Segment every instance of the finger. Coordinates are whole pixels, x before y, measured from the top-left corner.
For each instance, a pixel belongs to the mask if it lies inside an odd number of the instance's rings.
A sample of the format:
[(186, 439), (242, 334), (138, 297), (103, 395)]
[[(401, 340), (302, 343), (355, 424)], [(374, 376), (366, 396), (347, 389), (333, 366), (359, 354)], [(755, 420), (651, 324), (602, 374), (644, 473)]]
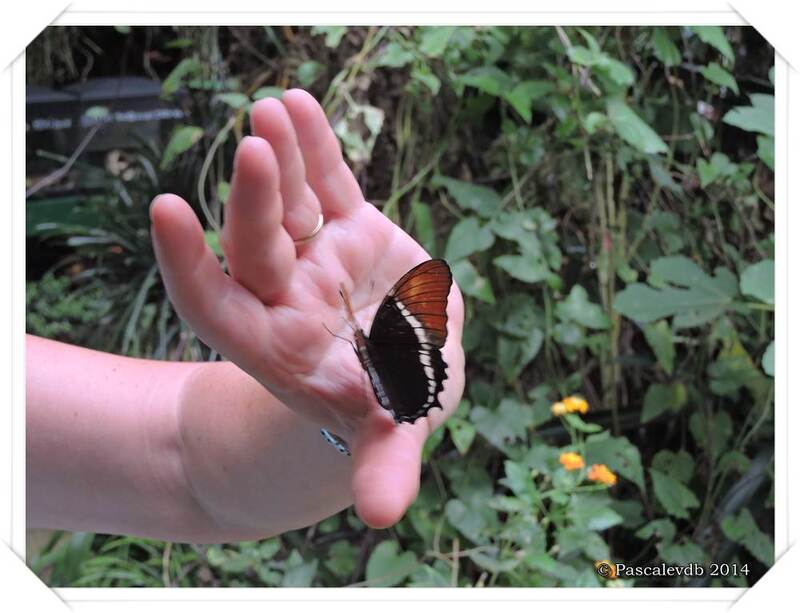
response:
[(280, 188), (283, 204), (283, 224), (290, 236), (296, 241), (310, 235), (317, 225), (321, 211), (321, 206), (318, 198), (306, 181), (306, 169), (291, 119), (284, 105), (276, 98), (265, 98), (255, 103), (251, 113), (251, 123), (254, 134), (267, 140), (270, 144), (277, 158), (280, 174)]
[(364, 199), (356, 179), (343, 159), (339, 142), (318, 102), (306, 90), (294, 89), (284, 93), (282, 100), (291, 118), (305, 164), (307, 181), (318, 197), (326, 219), (336, 216), (346, 215), (351, 209), (363, 203)]
[(352, 485), (356, 511), (361, 520), (373, 528), (386, 528), (398, 522), (416, 497), (419, 490), (422, 448), (428, 433), (427, 425), (419, 421), (414, 425), (405, 424), (397, 426), (385, 412), (372, 410), (364, 420), (353, 448), (354, 467)]
[(288, 285), (295, 264), (295, 248), (291, 238), (282, 225), (283, 208), (279, 188), (280, 183), (277, 161), (269, 144), (259, 137), (244, 137), (237, 150), (230, 196), (225, 207), (225, 220), (221, 241), (231, 275), (264, 303), (271, 303)]
[(224, 273), (216, 256), (206, 243), (202, 227), (193, 211), (183, 199), (176, 195), (164, 194), (154, 199), (150, 209), (153, 243), (162, 279), (175, 309), (181, 317), (203, 341), (228, 357), (251, 361), (258, 360), (256, 350), (250, 350), (252, 339), (269, 337), (262, 303)]

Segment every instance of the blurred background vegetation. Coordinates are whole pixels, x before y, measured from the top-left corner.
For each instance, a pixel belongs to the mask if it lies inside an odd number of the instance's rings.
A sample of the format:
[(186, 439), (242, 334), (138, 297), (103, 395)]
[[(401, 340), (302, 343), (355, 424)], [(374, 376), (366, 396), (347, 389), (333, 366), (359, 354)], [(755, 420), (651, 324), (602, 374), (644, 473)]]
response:
[[(321, 101), (368, 200), (419, 240), (432, 256), (447, 258), (466, 298), (467, 387), (456, 415), (427, 442), (420, 497), (397, 527), (383, 531), (367, 529), (349, 509), (314, 526), (260, 542), (198, 546), (100, 534), (32, 533), (28, 562), (50, 586), (450, 586), (751, 585), (771, 566), (773, 555), (773, 50), (751, 27), (49, 27), (28, 49), (27, 329), (31, 333), (121, 354), (175, 360), (218, 360), (174, 314), (161, 283), (149, 239), (148, 203), (158, 192), (173, 191), (195, 204), (215, 250), (235, 145), (247, 132), (251, 102), (295, 86), (306, 88)], [(595, 573), (595, 560), (632, 564), (720, 563), (719, 576), (694, 578), (604, 578)]]

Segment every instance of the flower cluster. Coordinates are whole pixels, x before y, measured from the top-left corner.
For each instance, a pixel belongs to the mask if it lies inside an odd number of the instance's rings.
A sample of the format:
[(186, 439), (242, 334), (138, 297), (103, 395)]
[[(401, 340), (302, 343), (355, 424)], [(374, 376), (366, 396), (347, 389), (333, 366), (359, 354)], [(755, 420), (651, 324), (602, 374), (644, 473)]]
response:
[(597, 482), (603, 483), (609, 486), (614, 486), (617, 482), (617, 476), (604, 464), (593, 464), (587, 474), (588, 479)]
[(567, 471), (577, 470), (582, 468), (586, 465), (583, 458), (580, 454), (573, 452), (565, 452), (560, 455), (559, 461)]
[[(602, 483), (609, 486), (614, 486), (617, 482), (617, 476), (604, 464), (593, 464), (590, 468), (587, 474), (587, 478), (591, 481)], [(585, 463), (584, 459), (580, 454), (573, 452), (564, 452), (559, 457), (559, 461), (567, 471), (572, 471), (581, 469), (585, 467)]]
[(582, 397), (571, 395), (551, 405), (551, 411), (554, 416), (562, 416), (568, 413), (576, 413), (586, 414), (589, 408), (588, 402)]

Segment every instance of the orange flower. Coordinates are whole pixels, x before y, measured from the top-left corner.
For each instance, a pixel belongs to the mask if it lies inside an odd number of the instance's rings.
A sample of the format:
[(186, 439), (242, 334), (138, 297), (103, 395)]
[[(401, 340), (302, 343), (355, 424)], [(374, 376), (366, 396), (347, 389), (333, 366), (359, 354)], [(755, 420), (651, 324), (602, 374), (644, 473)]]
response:
[(557, 402), (551, 405), (551, 411), (554, 416), (563, 416), (568, 412), (566, 407), (563, 402)]
[(603, 483), (609, 486), (614, 486), (617, 482), (617, 476), (604, 464), (593, 464), (589, 470), (587, 476), (589, 480), (597, 482)]
[(585, 465), (584, 459), (578, 453), (572, 452), (565, 452), (560, 455), (559, 460), (566, 470), (571, 471), (583, 468)]
[(581, 397), (573, 395), (563, 399), (562, 401), (568, 413), (578, 412), (585, 415), (589, 408), (588, 402)]

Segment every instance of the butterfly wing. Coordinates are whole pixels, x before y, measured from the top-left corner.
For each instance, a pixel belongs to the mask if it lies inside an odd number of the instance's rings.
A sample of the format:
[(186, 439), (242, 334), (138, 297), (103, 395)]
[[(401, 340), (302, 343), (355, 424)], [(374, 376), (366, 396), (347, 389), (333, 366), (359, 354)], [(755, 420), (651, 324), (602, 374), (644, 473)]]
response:
[(447, 365), (440, 354), (447, 337), (447, 299), (452, 281), (450, 269), (444, 260), (430, 260), (419, 265), (404, 275), (387, 294), (377, 312), (367, 339), (367, 349), (374, 372), (370, 374), (371, 382), (381, 405), (391, 412), (397, 422), (413, 422), (426, 415), (432, 407), (439, 406), (438, 395), (443, 389)]

